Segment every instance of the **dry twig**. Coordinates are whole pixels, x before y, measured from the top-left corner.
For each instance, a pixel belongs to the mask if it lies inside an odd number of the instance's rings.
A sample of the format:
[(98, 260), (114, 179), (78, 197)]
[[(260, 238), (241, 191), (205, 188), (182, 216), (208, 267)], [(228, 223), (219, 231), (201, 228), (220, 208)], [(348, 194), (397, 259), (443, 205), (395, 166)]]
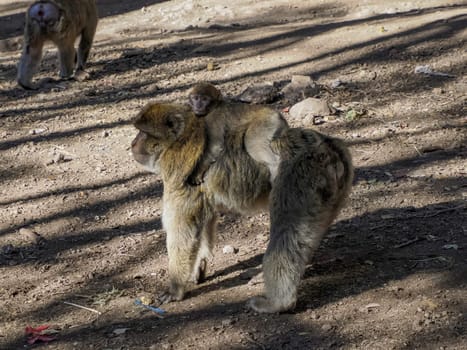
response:
[(418, 237), (415, 238), (407, 241), (394, 246), (392, 247), (396, 249), (404, 247), (412, 244), (420, 240), (420, 238)]
[(90, 308), (84, 306), (69, 302), (64, 301), (63, 303), (68, 305), (83, 309), (89, 311), (96, 313), (99, 315), (103, 314), (100, 311)]

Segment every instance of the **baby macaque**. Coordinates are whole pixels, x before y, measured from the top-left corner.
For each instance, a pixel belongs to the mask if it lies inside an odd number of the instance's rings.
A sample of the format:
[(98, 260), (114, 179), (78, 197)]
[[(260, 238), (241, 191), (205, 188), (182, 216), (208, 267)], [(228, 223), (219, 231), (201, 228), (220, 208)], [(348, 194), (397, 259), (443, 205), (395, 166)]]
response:
[(270, 143), (274, 137), (289, 127), (280, 113), (263, 106), (226, 102), (219, 90), (210, 83), (203, 82), (195, 85), (189, 93), (189, 103), (197, 117), (204, 117), (208, 141), (207, 150), (188, 180), (193, 185), (198, 185), (202, 182), (205, 173), (222, 152), (224, 147), (226, 133), (245, 128), (245, 135), (244, 144), (249, 155), (255, 160), (267, 165), (271, 174), (271, 181), (273, 181), (277, 173), (277, 168), (281, 158), (271, 150)]

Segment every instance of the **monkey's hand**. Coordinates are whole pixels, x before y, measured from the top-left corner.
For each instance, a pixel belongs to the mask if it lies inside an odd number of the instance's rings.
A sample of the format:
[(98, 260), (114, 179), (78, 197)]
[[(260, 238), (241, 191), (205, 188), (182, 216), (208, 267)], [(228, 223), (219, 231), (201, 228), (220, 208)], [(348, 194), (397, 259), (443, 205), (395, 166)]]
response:
[(187, 178), (187, 183), (191, 186), (197, 186), (201, 185), (204, 181), (204, 173), (199, 173), (195, 171)]
[(207, 166), (203, 166), (202, 164), (197, 166), (193, 172), (189, 175), (187, 179), (187, 183), (192, 186), (197, 186), (201, 185), (204, 181), (205, 175), (209, 167), (209, 165)]

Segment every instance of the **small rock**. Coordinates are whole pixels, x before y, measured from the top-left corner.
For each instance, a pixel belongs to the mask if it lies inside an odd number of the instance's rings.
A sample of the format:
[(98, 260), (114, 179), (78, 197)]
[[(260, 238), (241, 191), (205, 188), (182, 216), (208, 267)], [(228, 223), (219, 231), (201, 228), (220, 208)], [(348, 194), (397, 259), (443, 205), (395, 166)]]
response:
[(222, 251), (223, 251), (224, 254), (233, 254), (239, 251), (237, 250), (239, 249), (235, 249), (233, 246), (229, 245), (225, 245), (227, 246), (224, 246)]
[(235, 323), (235, 320), (231, 318), (228, 318), (223, 320), (222, 319), (221, 324), (224, 328), (225, 327), (229, 326)]
[(310, 314), (310, 318), (314, 320), (316, 320), (320, 318), (320, 315), (315, 311), (311, 311)]
[(58, 163), (63, 162), (64, 156), (62, 153), (58, 153), (54, 155), (53, 159), (53, 163)]
[(70, 155), (62, 153), (56, 153), (58, 154), (54, 154), (53, 158), (47, 161), (46, 164), (46, 165), (50, 165), (54, 163), (61, 163), (68, 162), (74, 159), (73, 158), (71, 155)]
[(289, 103), (293, 103), (304, 98), (316, 96), (320, 93), (320, 86), (312, 80), (311, 76), (293, 75), (290, 83), (285, 86), (281, 91), (284, 97)]
[(28, 241), (34, 244), (37, 244), (44, 240), (44, 238), (42, 237), (36, 232), (28, 228), (22, 228), (19, 230), (19, 234)]
[(116, 328), (118, 329), (114, 329), (113, 332), (114, 334), (119, 335), (126, 333), (126, 331), (130, 328)]
[(344, 84), (340, 79), (336, 79), (332, 81), (330, 85), (331, 88), (334, 89), (338, 87), (343, 85)]
[(325, 332), (331, 331), (330, 330), (334, 327), (331, 324), (325, 324), (320, 328)]
[(380, 304), (376, 303), (371, 303), (365, 306), (367, 309), (376, 308), (380, 307)]
[(68, 162), (73, 160), (73, 157), (71, 155), (65, 154), (63, 156), (63, 162)]
[(331, 114), (331, 111), (326, 101), (321, 99), (315, 98), (308, 98), (291, 107), (289, 111), (289, 115), (293, 118), (298, 120), (302, 120), (309, 116), (314, 117), (321, 116), (325, 116)]
[(380, 304), (376, 303), (371, 303), (369, 304), (368, 304), (364, 307), (360, 308), (359, 311), (364, 312), (371, 312), (372, 310), (380, 307)]
[(29, 132), (30, 135), (36, 135), (46, 132), (47, 129), (43, 128), (39, 128), (31, 130)]
[(270, 103), (274, 101), (277, 97), (278, 93), (277, 89), (273, 83), (265, 83), (263, 84), (259, 84), (251, 86), (244, 90), (241, 94), (237, 96), (237, 99), (242, 102), (257, 104)]

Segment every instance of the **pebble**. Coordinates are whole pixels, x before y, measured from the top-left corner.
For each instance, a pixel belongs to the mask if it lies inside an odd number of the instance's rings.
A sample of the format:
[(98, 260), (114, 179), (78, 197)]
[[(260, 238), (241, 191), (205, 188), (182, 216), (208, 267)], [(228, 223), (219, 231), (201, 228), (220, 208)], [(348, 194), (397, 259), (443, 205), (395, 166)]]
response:
[(44, 128), (39, 128), (31, 130), (29, 132), (30, 135), (37, 135), (45, 132), (47, 130)]
[(289, 115), (293, 118), (299, 120), (309, 116), (315, 117), (320, 116), (325, 116), (331, 114), (331, 111), (326, 101), (322, 99), (314, 98), (310, 97), (292, 106), (289, 111)]
[(222, 252), (225, 254), (233, 254), (237, 252), (239, 250), (237, 249), (236, 249), (232, 246), (231, 245), (227, 245), (223, 247)]
[(235, 320), (231, 318), (228, 318), (223, 320), (222, 319), (221, 324), (224, 328), (225, 327), (229, 326), (235, 323)]
[(339, 86), (343, 85), (343, 82), (339, 79), (335, 79), (337, 80), (333, 80), (330, 85), (330, 87), (334, 89), (335, 88), (339, 87)]
[(22, 228), (19, 230), (19, 234), (28, 241), (34, 244), (36, 244), (40, 243), (43, 239), (38, 233), (28, 228)]
[(293, 75), (290, 83), (285, 86), (281, 91), (285, 99), (290, 102), (294, 102), (307, 97), (312, 97), (318, 95), (320, 92), (320, 86), (312, 80), (311, 76), (297, 75)]
[(273, 83), (265, 82), (267, 83), (254, 85), (249, 87), (242, 92), (237, 98), (239, 100), (243, 102), (257, 104), (269, 103), (274, 101), (278, 95), (277, 89)]

